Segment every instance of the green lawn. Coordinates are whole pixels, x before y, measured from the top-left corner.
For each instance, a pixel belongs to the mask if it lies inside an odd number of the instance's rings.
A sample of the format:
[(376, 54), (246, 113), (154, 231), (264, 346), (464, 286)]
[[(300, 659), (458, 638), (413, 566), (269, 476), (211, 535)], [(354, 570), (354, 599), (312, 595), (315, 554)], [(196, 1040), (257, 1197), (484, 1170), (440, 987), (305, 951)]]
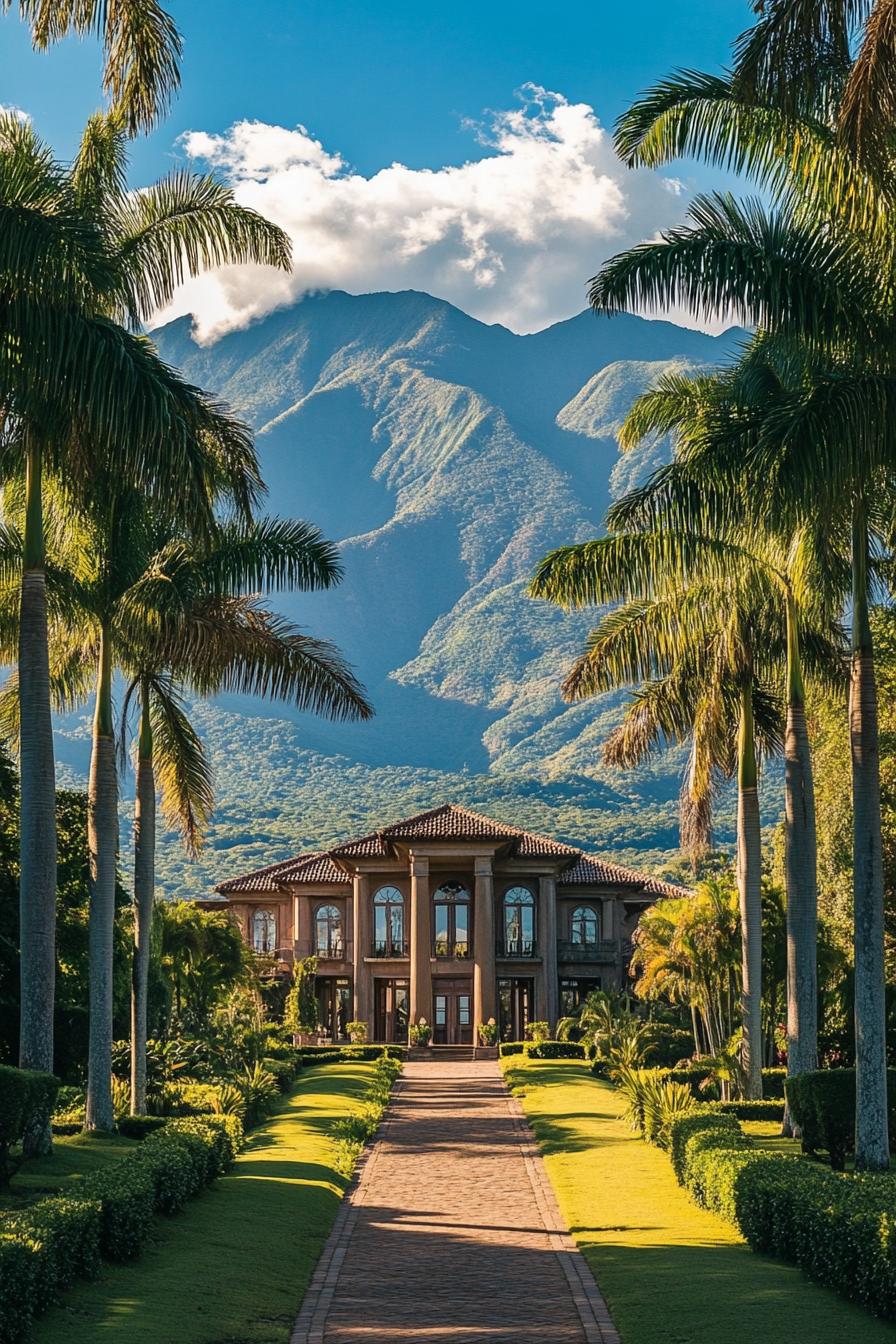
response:
[(29, 1160), (23, 1164), (13, 1177), (9, 1190), (3, 1191), (0, 1208), (16, 1207), (42, 1195), (62, 1191), (110, 1162), (117, 1160), (137, 1144), (137, 1140), (111, 1135), (78, 1134), (73, 1136), (58, 1137), (53, 1140), (53, 1153), (49, 1157)]
[(338, 1208), (345, 1184), (332, 1168), (333, 1144), (326, 1134), (334, 1118), (353, 1109), (369, 1084), (373, 1066), (359, 1063), (322, 1066), (308, 1071), (272, 1120), (251, 1135), (233, 1170), (171, 1220), (158, 1219), (155, 1238), (138, 1261), (126, 1266), (105, 1266), (98, 1282), (79, 1285), (65, 1295), (63, 1303), (35, 1324), (34, 1344), (97, 1344), (107, 1340), (142, 1344), (285, 1344), (312, 1272)]
[(839, 1344), (852, 1339), (873, 1344), (894, 1341), (894, 1328), (805, 1278), (799, 1270), (752, 1252), (728, 1223), (698, 1207), (676, 1183), (667, 1155), (634, 1136), (622, 1118), (623, 1101), (609, 1084), (592, 1078), (586, 1066), (574, 1061), (520, 1061), (515, 1057), (505, 1062), (506, 1079), (518, 1092), (536, 1135), (562, 1211), (605, 1296), (625, 1344)]

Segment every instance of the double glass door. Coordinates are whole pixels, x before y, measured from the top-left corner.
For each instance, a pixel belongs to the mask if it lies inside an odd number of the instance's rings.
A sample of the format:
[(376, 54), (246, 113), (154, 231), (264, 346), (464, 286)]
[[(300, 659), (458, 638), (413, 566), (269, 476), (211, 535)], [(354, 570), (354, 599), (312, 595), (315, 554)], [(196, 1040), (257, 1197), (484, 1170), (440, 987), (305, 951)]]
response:
[(526, 1030), (532, 1017), (533, 1007), (533, 981), (529, 978), (508, 978), (498, 980), (499, 1023), (500, 1037), (502, 1041), (520, 1041), (525, 1039)]
[(472, 1004), (471, 981), (467, 979), (450, 979), (440, 978), (433, 981), (433, 1043), (437, 1045), (469, 1045), (473, 1043)]
[(375, 983), (375, 1031), (374, 1040), (378, 1043), (407, 1043), (408, 1030), (409, 983), (406, 979), (376, 978)]

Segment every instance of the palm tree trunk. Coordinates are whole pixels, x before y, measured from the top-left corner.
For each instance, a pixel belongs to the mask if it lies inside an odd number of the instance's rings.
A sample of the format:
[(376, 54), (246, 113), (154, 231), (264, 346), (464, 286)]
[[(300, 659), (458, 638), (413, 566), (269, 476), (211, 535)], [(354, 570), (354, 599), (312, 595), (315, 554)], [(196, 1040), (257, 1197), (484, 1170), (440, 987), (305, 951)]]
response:
[[(55, 978), (56, 864), (55, 772), (51, 714), (44, 540), (42, 502), (42, 450), (34, 435), (29, 435), (26, 453), (26, 508), (18, 654), (20, 713), (20, 1066), (52, 1073), (54, 1060), (53, 1033)], [(36, 1156), (51, 1152), (51, 1130), (48, 1122), (24, 1137), (25, 1155)]]
[(862, 1170), (883, 1170), (889, 1167), (885, 1025), (884, 920), (877, 695), (868, 599), (868, 527), (864, 500), (859, 500), (854, 509), (852, 547), (853, 588), (852, 665), (849, 709), (854, 819), (853, 854), (856, 1068), (856, 1167)]
[(751, 678), (746, 678), (741, 691), (741, 707), (738, 744), (737, 876), (740, 905), (742, 940), (742, 987), (743, 1065), (747, 1099), (759, 1099), (762, 1095), (762, 1024), (761, 1001), (762, 954), (761, 867), (761, 836), (754, 734)]
[[(817, 1068), (817, 846), (813, 772), (805, 712), (805, 695), (801, 665), (798, 613), (792, 592), (786, 598), (787, 644), (787, 710), (784, 751), (785, 773), (785, 860), (787, 963), (787, 1075), (796, 1076)], [(783, 1133), (793, 1133), (789, 1111), (785, 1108)]]
[(148, 687), (143, 685), (141, 719), (138, 747), (138, 760), (134, 828), (135, 847), (134, 866), (134, 951), (131, 1014), (131, 1114), (146, 1114), (146, 1072), (147, 1004), (151, 935), (155, 880), (154, 865), (156, 795)]
[(114, 1126), (111, 1079), (111, 1059), (113, 1020), (113, 959), (117, 849), (118, 845), (117, 780), (112, 705), (112, 664), (110, 631), (104, 627), (101, 632), (98, 675), (88, 795), (88, 841), (90, 868), (89, 952), (90, 972), (89, 998), (90, 1008), (88, 1076), (86, 1123), (88, 1130), (112, 1130)]

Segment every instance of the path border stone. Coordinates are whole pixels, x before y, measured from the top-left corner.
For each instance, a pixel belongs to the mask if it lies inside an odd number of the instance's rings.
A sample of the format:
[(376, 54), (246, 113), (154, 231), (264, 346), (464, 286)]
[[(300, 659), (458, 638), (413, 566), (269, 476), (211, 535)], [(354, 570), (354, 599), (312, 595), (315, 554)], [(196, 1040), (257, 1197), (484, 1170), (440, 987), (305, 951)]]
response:
[[(550, 1247), (560, 1264), (583, 1329), (585, 1344), (621, 1344), (620, 1337), (588, 1264), (565, 1224), (533, 1133), (518, 1099), (508, 1089), (503, 1075), (499, 1075), (520, 1151)], [(404, 1087), (400, 1077), (395, 1086), (383, 1123), (361, 1157), (311, 1279), (290, 1338), (290, 1344), (324, 1344), (329, 1310), (338, 1287), (340, 1274), (364, 1197), (393, 1120), (395, 1105)]]

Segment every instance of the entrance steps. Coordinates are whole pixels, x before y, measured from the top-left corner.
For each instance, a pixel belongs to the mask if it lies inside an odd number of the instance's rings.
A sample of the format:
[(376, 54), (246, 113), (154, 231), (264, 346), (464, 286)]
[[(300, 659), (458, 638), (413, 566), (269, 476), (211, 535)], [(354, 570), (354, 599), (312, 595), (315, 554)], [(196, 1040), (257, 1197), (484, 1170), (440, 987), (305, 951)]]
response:
[(432, 1045), (427, 1047), (409, 1047), (407, 1058), (412, 1062), (467, 1062), (475, 1060), (498, 1059), (498, 1046), (446, 1045)]

